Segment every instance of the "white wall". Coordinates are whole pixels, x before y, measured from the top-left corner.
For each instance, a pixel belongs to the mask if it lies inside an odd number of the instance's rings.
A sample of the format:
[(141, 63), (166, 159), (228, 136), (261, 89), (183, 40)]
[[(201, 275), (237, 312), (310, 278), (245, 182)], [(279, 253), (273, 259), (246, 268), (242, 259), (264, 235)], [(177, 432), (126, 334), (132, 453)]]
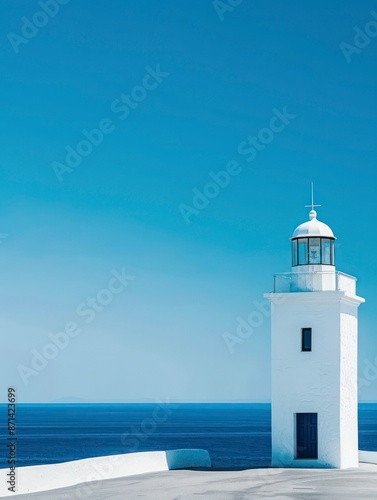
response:
[(357, 467), (359, 461), (358, 454), (358, 389), (357, 385), (358, 375), (358, 341), (357, 306), (342, 301), (341, 306), (340, 322), (341, 328), (341, 339), (340, 343), (341, 347), (340, 402), (340, 419), (341, 425), (340, 429), (341, 441), (341, 468)]
[(377, 451), (364, 451), (360, 450), (359, 453), (359, 461), (365, 463), (377, 464)]
[[(82, 484), (82, 487), (77, 490), (77, 499), (89, 498), (96, 488), (101, 480), (136, 475), (151, 472), (157, 472), (181, 468), (202, 467), (211, 467), (211, 462), (208, 451), (199, 449), (184, 449), (178, 450), (132, 453), (91, 458), (63, 463), (39, 466), (16, 467), (17, 494), (34, 493), (40, 491), (46, 491), (73, 485)], [(1, 498), (16, 494), (7, 489), (7, 484), (9, 469), (0, 469), (0, 492)]]
[[(339, 468), (357, 466), (357, 410), (357, 335), (356, 313), (360, 301), (357, 297), (350, 298), (342, 292), (308, 292), (265, 295), (272, 302), (272, 460), (273, 466), (298, 467), (334, 467)], [(295, 459), (295, 413), (318, 413), (318, 460)], [(301, 330), (304, 326), (312, 328), (312, 352), (301, 352)]]

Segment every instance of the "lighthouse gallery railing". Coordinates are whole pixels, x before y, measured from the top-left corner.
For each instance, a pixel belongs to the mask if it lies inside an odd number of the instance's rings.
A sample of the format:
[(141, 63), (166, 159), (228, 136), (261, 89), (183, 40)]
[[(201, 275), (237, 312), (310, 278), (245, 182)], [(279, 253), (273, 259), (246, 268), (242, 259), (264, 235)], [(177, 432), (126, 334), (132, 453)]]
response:
[(333, 272), (307, 272), (283, 273), (274, 275), (274, 293), (294, 292), (335, 291), (343, 291), (356, 295), (356, 284), (357, 278), (338, 271)]

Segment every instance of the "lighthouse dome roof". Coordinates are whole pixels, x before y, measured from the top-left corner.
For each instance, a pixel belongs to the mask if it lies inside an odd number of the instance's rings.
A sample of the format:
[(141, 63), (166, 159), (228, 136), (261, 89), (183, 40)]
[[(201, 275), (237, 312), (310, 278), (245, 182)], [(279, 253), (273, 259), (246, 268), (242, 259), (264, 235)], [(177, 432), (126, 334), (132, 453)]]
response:
[(315, 210), (311, 210), (309, 214), (310, 220), (299, 225), (294, 231), (291, 239), (299, 238), (304, 237), (324, 237), (336, 239), (330, 227), (326, 224), (322, 222), (317, 219), (317, 214)]

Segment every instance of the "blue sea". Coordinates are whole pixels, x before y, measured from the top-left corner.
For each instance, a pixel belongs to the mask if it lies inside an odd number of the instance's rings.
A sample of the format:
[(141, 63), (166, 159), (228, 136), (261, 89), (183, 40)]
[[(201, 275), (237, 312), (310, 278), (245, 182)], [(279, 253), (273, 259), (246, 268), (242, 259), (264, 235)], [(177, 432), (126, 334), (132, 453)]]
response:
[[(139, 451), (164, 450), (183, 448), (202, 448), (209, 450), (214, 468), (243, 468), (269, 466), (271, 450), (271, 408), (269, 404), (83, 404), (18, 404), (16, 416), (17, 466), (49, 464), (91, 457)], [(359, 404), (359, 448), (377, 451), (377, 404)], [(7, 427), (7, 405), (0, 405), (0, 468), (8, 468)]]

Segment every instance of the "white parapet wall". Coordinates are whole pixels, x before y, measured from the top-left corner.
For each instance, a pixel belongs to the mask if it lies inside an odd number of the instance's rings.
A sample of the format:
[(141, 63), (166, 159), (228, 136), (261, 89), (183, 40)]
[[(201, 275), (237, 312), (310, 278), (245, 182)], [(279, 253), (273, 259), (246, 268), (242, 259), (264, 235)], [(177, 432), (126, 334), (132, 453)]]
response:
[(366, 463), (377, 464), (377, 451), (367, 451), (359, 450), (359, 462)]
[(11, 478), (9, 469), (0, 469), (0, 498), (17, 494), (35, 493), (41, 491), (46, 491), (81, 484), (77, 498), (87, 498), (95, 489), (101, 480), (123, 477), (146, 473), (188, 468), (212, 467), (208, 451), (200, 449), (180, 449), (176, 450), (145, 452), (97, 457), (49, 465), (20, 467), (15, 469), (15, 491), (8, 489), (13, 485), (9, 482)]

